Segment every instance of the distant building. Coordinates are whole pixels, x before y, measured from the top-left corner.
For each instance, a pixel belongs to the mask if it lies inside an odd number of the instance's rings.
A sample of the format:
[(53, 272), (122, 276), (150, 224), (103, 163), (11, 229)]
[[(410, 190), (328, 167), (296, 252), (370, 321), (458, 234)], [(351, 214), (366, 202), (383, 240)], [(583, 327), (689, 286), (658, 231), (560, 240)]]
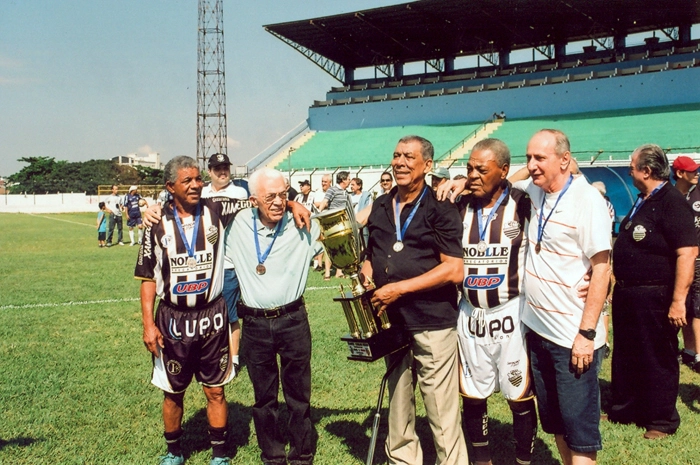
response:
[(111, 158), (120, 165), (135, 166), (142, 166), (157, 169), (162, 169), (163, 167), (160, 161), (160, 157), (159, 153), (151, 153), (147, 155), (133, 154)]

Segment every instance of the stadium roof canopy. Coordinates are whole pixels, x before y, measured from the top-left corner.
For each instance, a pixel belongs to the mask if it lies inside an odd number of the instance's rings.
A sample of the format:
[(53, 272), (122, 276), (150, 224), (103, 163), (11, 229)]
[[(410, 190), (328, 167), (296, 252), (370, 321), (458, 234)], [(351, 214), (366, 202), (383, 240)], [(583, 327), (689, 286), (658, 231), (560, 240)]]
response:
[(426, 62), (443, 72), (438, 63), (441, 59), (472, 55), (486, 56), (520, 49), (537, 48), (547, 55), (545, 48), (581, 40), (599, 40), (612, 37), (623, 38), (629, 34), (660, 29), (677, 41), (680, 28), (686, 28), (688, 35), (692, 24), (700, 23), (700, 0), (421, 0), (391, 6), (343, 14), (264, 26), (266, 30), (295, 48), (342, 82), (345, 71), (366, 67), (383, 68), (397, 63)]

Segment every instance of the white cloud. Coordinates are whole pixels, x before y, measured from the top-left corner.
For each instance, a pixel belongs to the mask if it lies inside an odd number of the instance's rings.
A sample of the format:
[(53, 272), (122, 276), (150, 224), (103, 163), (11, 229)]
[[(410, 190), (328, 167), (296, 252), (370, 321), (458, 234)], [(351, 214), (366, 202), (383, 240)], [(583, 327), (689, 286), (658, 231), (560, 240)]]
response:
[(155, 153), (156, 151), (149, 145), (147, 144), (142, 146), (137, 149), (137, 153), (142, 154), (146, 154)]
[(227, 145), (228, 149), (236, 149), (241, 147), (241, 142), (232, 138), (228, 136), (227, 137)]

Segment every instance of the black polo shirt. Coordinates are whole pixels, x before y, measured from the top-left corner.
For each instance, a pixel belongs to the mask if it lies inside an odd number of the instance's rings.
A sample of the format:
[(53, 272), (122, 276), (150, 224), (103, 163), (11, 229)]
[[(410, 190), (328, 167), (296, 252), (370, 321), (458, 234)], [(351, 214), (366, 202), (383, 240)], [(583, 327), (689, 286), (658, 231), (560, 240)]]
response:
[[(416, 277), (425, 273), (440, 264), (440, 253), (454, 257), (462, 258), (461, 240), (463, 232), (463, 226), (456, 206), (448, 201), (438, 202), (432, 189), (428, 186), (425, 194), (403, 238), (404, 247), (401, 252), (394, 252), (393, 247), (397, 240), (394, 216), (394, 199), (398, 189), (396, 185), (388, 194), (378, 197), (374, 203), (368, 220), (369, 240), (367, 251), (367, 257), (373, 266), (373, 278), (378, 289), (386, 284)], [(405, 325), (410, 331), (438, 330), (456, 326), (458, 312), (457, 301), (457, 287), (453, 284), (446, 284), (438, 288), (426, 291), (410, 293), (390, 305), (387, 311), (392, 323)], [(406, 204), (401, 211), (401, 225), (404, 225), (418, 198), (412, 203)]]
[(620, 225), (620, 231), (613, 249), (613, 269), (616, 280), (643, 281), (665, 281), (671, 284), (675, 281), (676, 250), (683, 247), (696, 246), (698, 242), (694, 226), (694, 215), (684, 196), (667, 182), (658, 192), (646, 200), (630, 222), (628, 214)]

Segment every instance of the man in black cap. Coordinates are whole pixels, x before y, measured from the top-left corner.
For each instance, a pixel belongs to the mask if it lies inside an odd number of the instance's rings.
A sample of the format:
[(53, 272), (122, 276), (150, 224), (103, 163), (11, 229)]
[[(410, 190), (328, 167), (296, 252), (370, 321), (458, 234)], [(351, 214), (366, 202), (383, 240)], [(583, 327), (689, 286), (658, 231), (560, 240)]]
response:
[[(686, 299), (686, 317), (687, 325), (682, 328), (684, 347), (680, 354), (681, 361), (700, 374), (700, 260), (696, 259), (695, 266), (694, 278)], [(687, 156), (677, 156), (672, 165), (675, 181), (675, 187), (683, 195), (693, 211), (695, 231), (700, 245), (700, 192), (697, 188), (698, 184), (698, 170), (700, 166), (691, 158)]]
[(300, 191), (302, 191), (293, 199), (297, 202), (301, 204), (309, 210), (309, 211), (314, 212), (314, 196), (312, 192), (309, 180), (299, 180)]
[[(211, 182), (202, 188), (201, 198), (224, 197), (238, 200), (238, 205), (246, 206), (248, 202), (248, 195), (245, 189), (234, 184), (231, 179), (230, 162), (229, 157), (225, 154), (216, 153), (210, 157), (208, 163), (208, 172)], [(232, 335), (231, 342), (231, 353), (233, 362), (238, 366), (239, 362), (238, 352), (240, 337), (240, 325), (237, 313), (237, 304), (240, 297), (240, 289), (231, 254), (231, 248), (228, 238), (228, 228), (226, 234), (225, 246), (223, 296), (226, 302)]]

